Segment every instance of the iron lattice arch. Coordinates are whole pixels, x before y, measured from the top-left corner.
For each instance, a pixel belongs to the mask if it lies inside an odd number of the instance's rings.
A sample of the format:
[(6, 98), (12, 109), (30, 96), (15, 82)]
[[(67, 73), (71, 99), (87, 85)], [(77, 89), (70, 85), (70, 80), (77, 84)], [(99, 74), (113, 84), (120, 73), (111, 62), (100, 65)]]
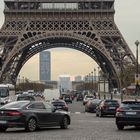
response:
[[(0, 61), (0, 67), (1, 69), (0, 74), (0, 78), (1, 82), (16, 83), (16, 80), (19, 73), (24, 64), (34, 55), (43, 50), (53, 48), (59, 47), (63, 47), (75, 49), (80, 51), (86, 54), (96, 61), (97, 63), (107, 75), (107, 77), (110, 81), (114, 87), (120, 87), (120, 81), (119, 74), (123, 67), (131, 64), (135, 64), (135, 59), (133, 54), (127, 44), (123, 38), (114, 21), (114, 7), (113, 9), (114, 0), (110, 0), (110, 2), (104, 0), (104, 5), (109, 4), (108, 10), (103, 8), (105, 7), (100, 7), (100, 9), (91, 9), (87, 11), (87, 9), (77, 9), (77, 11), (63, 10), (44, 9), (40, 11), (40, 9), (32, 10), (21, 9), (19, 6), (18, 9), (5, 9), (5, 21), (0, 31), (0, 46), (1, 50)], [(101, 1), (91, 0), (92, 5), (98, 3), (99, 5)], [(26, 2), (24, 0), (19, 4), (25, 6)], [(5, 4), (8, 8), (8, 1), (5, 1)], [(16, 2), (14, 0), (11, 4)], [(48, 1), (46, 0), (46, 5)]]

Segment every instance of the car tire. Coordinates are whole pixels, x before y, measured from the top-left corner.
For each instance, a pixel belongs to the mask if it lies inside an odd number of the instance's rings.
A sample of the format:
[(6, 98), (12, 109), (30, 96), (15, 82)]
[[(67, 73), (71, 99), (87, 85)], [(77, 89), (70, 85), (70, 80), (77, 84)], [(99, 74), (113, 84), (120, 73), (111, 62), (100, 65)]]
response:
[(124, 129), (124, 125), (121, 125), (117, 124), (118, 131), (119, 130), (123, 130)]
[(5, 126), (1, 127), (0, 128), (0, 132), (5, 132), (7, 129), (7, 127), (3, 127)]
[(68, 118), (66, 117), (64, 117), (61, 125), (60, 124), (61, 129), (67, 129), (68, 127)]
[(37, 128), (37, 122), (35, 118), (30, 118), (27, 122), (25, 129), (26, 131), (31, 132), (35, 131)]
[(99, 111), (99, 117), (103, 117), (103, 115), (102, 111)]

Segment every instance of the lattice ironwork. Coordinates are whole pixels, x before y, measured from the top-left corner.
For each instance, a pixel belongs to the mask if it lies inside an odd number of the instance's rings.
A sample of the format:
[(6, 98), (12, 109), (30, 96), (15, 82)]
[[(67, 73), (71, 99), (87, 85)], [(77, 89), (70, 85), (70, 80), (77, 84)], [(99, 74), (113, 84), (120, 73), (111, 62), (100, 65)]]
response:
[[(124, 66), (131, 64), (135, 64), (135, 59), (133, 54), (127, 44), (123, 38), (114, 21), (114, 0), (97, 0), (90, 0), (88, 3), (83, 0), (68, 1), (74, 6), (72, 7), (64, 0), (57, 0), (57, 3), (59, 3), (59, 7), (56, 5), (55, 0), (53, 2), (49, 0), (41, 0), (37, 2), (23, 0), (21, 1), (12, 0), (14, 1), (5, 0), (5, 21), (0, 31), (0, 69), (1, 67), (0, 76), (0, 81), (10, 83), (16, 83), (17, 76), (24, 64), (34, 55), (43, 50), (52, 48), (61, 47), (65, 47), (75, 49), (80, 51), (86, 54), (92, 58), (97, 62), (104, 72), (108, 74), (111, 81), (115, 87), (119, 87), (120, 83), (119, 74), (121, 67), (120, 62), (124, 64)], [(55, 5), (54, 9), (50, 6)]]

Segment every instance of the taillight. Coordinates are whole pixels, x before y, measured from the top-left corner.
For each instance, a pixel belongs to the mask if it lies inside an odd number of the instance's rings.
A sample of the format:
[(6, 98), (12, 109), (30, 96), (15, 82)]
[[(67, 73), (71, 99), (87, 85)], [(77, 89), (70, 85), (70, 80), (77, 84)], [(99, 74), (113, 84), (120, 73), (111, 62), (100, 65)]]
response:
[(121, 108), (117, 108), (116, 111), (117, 112), (123, 112), (125, 111)]
[(117, 108), (116, 111), (116, 117), (122, 117), (123, 115), (124, 110), (121, 108)]
[(20, 112), (7, 112), (6, 115), (9, 116), (21, 116), (23, 114)]
[(103, 108), (107, 108), (108, 106), (105, 102), (102, 106)]
[(68, 108), (68, 106), (65, 102), (65, 107)]

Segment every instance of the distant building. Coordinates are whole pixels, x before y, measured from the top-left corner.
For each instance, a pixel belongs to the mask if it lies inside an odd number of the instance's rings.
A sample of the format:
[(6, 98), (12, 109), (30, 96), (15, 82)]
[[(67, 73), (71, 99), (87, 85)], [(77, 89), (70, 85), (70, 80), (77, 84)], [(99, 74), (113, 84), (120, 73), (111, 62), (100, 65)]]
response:
[(44, 52), (40, 52), (40, 81), (44, 82), (52, 80), (51, 79), (51, 55), (49, 51), (42, 51)]
[(75, 76), (75, 81), (77, 82), (82, 81), (82, 77), (80, 76)]
[(62, 91), (60, 92), (65, 92), (71, 90), (72, 90), (72, 83), (70, 79), (70, 76), (68, 75), (60, 75), (59, 78), (58, 86), (60, 86), (58, 88)]

